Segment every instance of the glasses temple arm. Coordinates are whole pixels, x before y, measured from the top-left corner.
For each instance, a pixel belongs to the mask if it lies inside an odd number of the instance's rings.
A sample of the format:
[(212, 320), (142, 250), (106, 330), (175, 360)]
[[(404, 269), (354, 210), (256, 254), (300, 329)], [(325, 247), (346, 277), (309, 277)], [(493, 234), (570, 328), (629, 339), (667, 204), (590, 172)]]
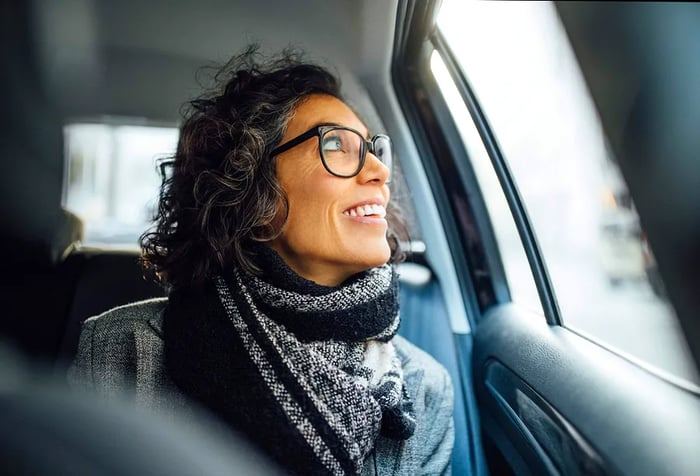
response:
[(320, 136), (320, 133), (318, 127), (314, 127), (301, 135), (291, 140), (286, 143), (279, 146), (272, 150), (270, 157), (278, 155), (300, 144), (305, 141), (314, 136)]

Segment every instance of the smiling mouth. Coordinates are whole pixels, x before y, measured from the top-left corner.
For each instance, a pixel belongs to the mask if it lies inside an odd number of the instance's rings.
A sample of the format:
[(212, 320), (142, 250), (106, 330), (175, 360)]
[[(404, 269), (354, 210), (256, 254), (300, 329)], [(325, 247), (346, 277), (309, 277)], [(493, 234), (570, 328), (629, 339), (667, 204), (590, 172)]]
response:
[(356, 217), (366, 217), (385, 218), (386, 214), (386, 210), (384, 206), (375, 204), (369, 204), (365, 205), (361, 205), (344, 211), (343, 214), (347, 216)]

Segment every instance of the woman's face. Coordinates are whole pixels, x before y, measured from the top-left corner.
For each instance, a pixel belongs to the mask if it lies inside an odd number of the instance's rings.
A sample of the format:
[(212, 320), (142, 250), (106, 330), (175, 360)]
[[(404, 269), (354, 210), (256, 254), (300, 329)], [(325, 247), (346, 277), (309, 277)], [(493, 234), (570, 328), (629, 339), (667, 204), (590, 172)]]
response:
[[(330, 286), (338, 285), (354, 274), (387, 262), (390, 257), (390, 249), (386, 238), (387, 222), (384, 216), (390, 193), (386, 183), (390, 170), (369, 151), (362, 169), (356, 177), (342, 178), (330, 174), (324, 167), (320, 158), (318, 137), (314, 137), (277, 156), (276, 169), (277, 177), (289, 200), (289, 214), (280, 236), (270, 243), (272, 247), (296, 273), (319, 284)], [(300, 103), (289, 123), (281, 145), (319, 124), (332, 123), (352, 128), (367, 136), (367, 128), (347, 105), (336, 98), (325, 95), (311, 95)], [(357, 212), (357, 206), (374, 205), (371, 216), (364, 216)]]

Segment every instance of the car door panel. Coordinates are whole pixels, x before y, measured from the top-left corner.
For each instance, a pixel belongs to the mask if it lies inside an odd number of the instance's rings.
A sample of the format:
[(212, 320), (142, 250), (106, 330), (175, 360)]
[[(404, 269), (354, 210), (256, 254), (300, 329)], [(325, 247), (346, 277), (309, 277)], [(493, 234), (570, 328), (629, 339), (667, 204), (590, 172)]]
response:
[(514, 429), (518, 432), (507, 436), (513, 441), (520, 441), (523, 453), (534, 453), (530, 464), (534, 467), (540, 466), (538, 474), (585, 474), (594, 475), (605, 474), (600, 456), (574, 427), (574, 426), (523, 380), (499, 361), (495, 359), (489, 359), (485, 365), (484, 383), (491, 398), (490, 405), (495, 416), (499, 418), (501, 427)]
[(474, 382), (483, 427), (493, 438), (513, 467), (532, 474), (696, 474), (700, 466), (700, 453), (696, 450), (700, 429), (700, 401), (693, 392), (670, 383), (566, 328), (548, 325), (541, 319), (514, 305), (505, 305), (494, 309), (477, 329), (473, 359)]

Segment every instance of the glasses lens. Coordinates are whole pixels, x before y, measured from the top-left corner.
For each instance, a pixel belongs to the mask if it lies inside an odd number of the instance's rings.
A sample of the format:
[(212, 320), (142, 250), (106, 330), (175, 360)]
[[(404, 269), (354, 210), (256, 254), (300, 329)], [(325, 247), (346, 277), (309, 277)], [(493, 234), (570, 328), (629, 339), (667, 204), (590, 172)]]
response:
[(374, 155), (388, 168), (390, 173), (389, 179), (390, 181), (393, 170), (393, 153), (391, 140), (388, 136), (382, 135), (377, 135), (373, 140)]
[(341, 176), (348, 177), (355, 175), (358, 171), (364, 150), (364, 142), (361, 136), (357, 133), (353, 131), (338, 128), (329, 130), (324, 133), (321, 138), (321, 153), (327, 168), (334, 174)]

